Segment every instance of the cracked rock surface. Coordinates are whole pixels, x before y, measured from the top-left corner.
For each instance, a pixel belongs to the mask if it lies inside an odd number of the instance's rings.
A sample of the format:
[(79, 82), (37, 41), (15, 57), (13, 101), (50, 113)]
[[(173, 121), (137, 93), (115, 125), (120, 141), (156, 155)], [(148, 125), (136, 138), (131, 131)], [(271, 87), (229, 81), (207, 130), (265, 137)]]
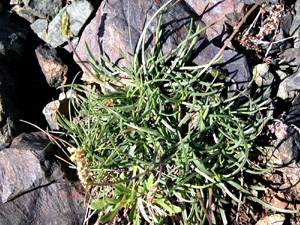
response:
[[(81, 186), (75, 186), (65, 179), (65, 174), (63, 171), (64, 165), (54, 156), (57, 152), (53, 145), (49, 145), (49, 140), (47, 136), (41, 132), (33, 132), (35, 133), (22, 134), (15, 138), (10, 147), (0, 151), (0, 205), (1, 209), (0, 218), (0, 224), (71, 224), (82, 224), (85, 212), (85, 207), (78, 204), (84, 200), (84, 193), (79, 190)], [(55, 223), (53, 223), (53, 218), (55, 218)]]

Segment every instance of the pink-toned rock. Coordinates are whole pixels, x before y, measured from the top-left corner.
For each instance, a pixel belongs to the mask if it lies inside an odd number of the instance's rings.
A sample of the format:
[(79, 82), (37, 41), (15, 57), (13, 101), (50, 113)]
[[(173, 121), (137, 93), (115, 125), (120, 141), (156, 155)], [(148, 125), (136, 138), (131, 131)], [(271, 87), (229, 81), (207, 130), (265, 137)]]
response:
[(201, 18), (206, 25), (212, 24), (214, 22), (220, 19), (223, 19), (219, 23), (213, 26), (212, 29), (207, 30), (206, 34), (208, 39), (211, 40), (223, 34), (226, 29), (226, 23), (229, 23), (232, 27), (239, 23), (240, 19), (245, 15), (243, 10), (245, 6), (243, 2), (234, 0), (211, 0), (207, 1), (199, 0), (185, 0), (187, 4), (189, 4)]
[(276, 196), (275, 195), (271, 201), (271, 204), (272, 206), (277, 208), (284, 209), (286, 208), (288, 204), (285, 198), (285, 197), (284, 193), (280, 192), (278, 192)]
[[(96, 31), (100, 28), (101, 24), (101, 20), (103, 4), (101, 4), (93, 20), (85, 27), (84, 31), (81, 36), (81, 40), (78, 44), (76, 48), (76, 50), (80, 58), (79, 60), (74, 53), (74, 60), (80, 65), (83, 70), (84, 71), (85, 71), (83, 66), (79, 63), (80, 59), (81, 59), (82, 60), (90, 59), (90, 57), (87, 50), (85, 46), (85, 42), (87, 43), (90, 50), (94, 53), (100, 53), (100, 47), (98, 39), (98, 32), (94, 32)], [(96, 54), (95, 56), (97, 60), (98, 59), (99, 61), (99, 59)], [(92, 69), (88, 64), (87, 66), (91, 69)]]

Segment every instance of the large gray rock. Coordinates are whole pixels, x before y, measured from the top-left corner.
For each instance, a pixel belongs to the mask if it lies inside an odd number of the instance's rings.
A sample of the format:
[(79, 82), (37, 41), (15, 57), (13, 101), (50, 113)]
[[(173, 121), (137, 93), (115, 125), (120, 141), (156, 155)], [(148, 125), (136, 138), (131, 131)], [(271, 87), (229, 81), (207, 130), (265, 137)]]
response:
[[(121, 66), (127, 64), (117, 49), (118, 48), (130, 61), (132, 57), (130, 54), (132, 51), (130, 47), (135, 48), (145, 24), (151, 17), (166, 1), (141, 1), (143, 0), (125, 1), (112, 0), (110, 1), (103, 1), (98, 10), (94, 19), (86, 27), (82, 35), (79, 43), (76, 49), (82, 60), (90, 59), (85, 46), (86, 42), (91, 51), (100, 62), (98, 55), (99, 52), (108, 58), (111, 62)], [(193, 13), (189, 7), (184, 2), (178, 2), (170, 11), (163, 16), (162, 24), (165, 40), (163, 46), (163, 51), (165, 54), (176, 48), (179, 43), (186, 37), (192, 17), (195, 24), (202, 24), (197, 14)], [(250, 75), (246, 60), (244, 56), (232, 50), (224, 50), (222, 60), (217, 64), (235, 79), (234, 80), (241, 85), (250, 79)], [(212, 59), (220, 49), (206, 40), (203, 35), (199, 40), (196, 47), (196, 54), (193, 62), (199, 65), (207, 62)], [(149, 48), (152, 44), (158, 18), (149, 26), (146, 47)], [(129, 35), (129, 28), (128, 17), (130, 22), (130, 28), (132, 45), (131, 46)], [(74, 56), (75, 61), (79, 60)], [(86, 70), (79, 64), (84, 71)]]
[(16, 124), (20, 118), (20, 111), (16, 107), (19, 103), (16, 96), (18, 96), (18, 89), (19, 89), (17, 84), (21, 70), (20, 66), (18, 66), (24, 58), (24, 49), (26, 44), (27, 38), (27, 29), (16, 24), (10, 21), (10, 18), (8, 14), (0, 15), (0, 144), (6, 143), (10, 142), (13, 137), (17, 134), (18, 130)]
[(300, 23), (300, 0), (297, 0), (295, 4), (295, 8), (296, 14), (292, 24), (292, 26), (290, 30), (290, 35), (292, 36), (298, 34), (299, 34), (300, 31), (299, 27)]
[(14, 139), (10, 147), (3, 149), (0, 153), (0, 196), (1, 196), (0, 200), (5, 203), (23, 194), (40, 187), (48, 185), (62, 178), (64, 174), (60, 170), (60, 166), (58, 160), (54, 163), (54, 155), (55, 149), (53, 147), (46, 148), (50, 141), (42, 132), (35, 132), (37, 133), (26, 134), (22, 134)]
[[(292, 107), (289, 109), (287, 119), (287, 124), (289, 124), (291, 130), (291, 134), (289, 138), (286, 142), (287, 146), (287, 148), (292, 154), (296, 164), (295, 169), (298, 173), (297, 174), (299, 177), (300, 173), (300, 123), (300, 98), (299, 93), (296, 98), (292, 101)], [(300, 190), (300, 185), (298, 185), (299, 187), (299, 192)]]
[(7, 225), (41, 224), (58, 225), (82, 225), (85, 217), (85, 211), (84, 206), (79, 204), (83, 202), (83, 194), (78, 187), (66, 182), (67, 183), (55, 183), (24, 194), (13, 200), (4, 204), (0, 202), (1, 211), (0, 214), (0, 224)]
[(300, 89), (299, 85), (300, 79), (300, 71), (297, 71), (297, 72), (291, 75), (286, 76), (280, 83), (278, 88), (277, 97), (279, 97), (283, 99), (284, 100), (290, 100), (295, 98), (296, 95), (297, 97), (297, 91), (299, 91)]
[(290, 67), (294, 72), (298, 70), (300, 65), (300, 49), (294, 48), (290, 48), (285, 50), (284, 50), (279, 56), (281, 60), (289, 64)]
[(296, 126), (300, 128), (300, 95), (299, 95), (292, 101), (292, 105), (290, 109), (289, 110), (287, 118), (287, 122), (290, 124), (294, 124)]
[(300, 46), (299, 42), (300, 40), (299, 36), (300, 34), (300, 28), (299, 30), (300, 24), (300, 0), (297, 0), (295, 4), (295, 8), (296, 14), (293, 20), (290, 30), (290, 36), (294, 36), (295, 38), (294, 42), (294, 46), (295, 48), (299, 48)]
[(300, 71), (297, 72), (290, 77), (289, 82), (286, 82), (286, 91), (293, 91), (298, 90), (299, 92), (300, 88), (299, 86), (300, 80)]
[[(84, 191), (80, 190), (80, 186), (75, 186), (65, 179), (66, 174), (62, 171), (66, 168), (65, 163), (56, 158), (54, 154), (59, 154), (49, 140), (47, 136), (41, 132), (36, 132), (28, 134), (22, 134), (15, 138), (10, 147), (3, 149), (0, 153), (0, 205), (1, 209), (0, 218), (0, 224), (12, 225), (23, 224), (82, 224), (85, 212), (85, 206), (78, 204), (84, 201)], [(69, 170), (68, 175), (73, 174)]]

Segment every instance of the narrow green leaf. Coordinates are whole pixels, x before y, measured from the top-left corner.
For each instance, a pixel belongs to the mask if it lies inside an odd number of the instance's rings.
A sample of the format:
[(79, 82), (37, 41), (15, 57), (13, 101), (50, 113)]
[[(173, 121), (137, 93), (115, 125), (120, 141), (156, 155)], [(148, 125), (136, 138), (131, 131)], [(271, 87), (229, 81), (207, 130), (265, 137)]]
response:
[(118, 195), (122, 195), (124, 194), (129, 195), (131, 194), (131, 190), (126, 188), (121, 184), (117, 184), (119, 185), (114, 185), (114, 187), (116, 190), (115, 194)]
[(150, 175), (147, 181), (146, 187), (148, 191), (149, 189), (150, 191), (150, 189), (152, 186), (154, 182), (154, 177), (153, 173), (150, 173)]
[(165, 203), (165, 199), (160, 199), (154, 198), (154, 202), (158, 204), (162, 207), (167, 211), (170, 213), (177, 213), (181, 212), (181, 208), (172, 204), (168, 203), (168, 204)]

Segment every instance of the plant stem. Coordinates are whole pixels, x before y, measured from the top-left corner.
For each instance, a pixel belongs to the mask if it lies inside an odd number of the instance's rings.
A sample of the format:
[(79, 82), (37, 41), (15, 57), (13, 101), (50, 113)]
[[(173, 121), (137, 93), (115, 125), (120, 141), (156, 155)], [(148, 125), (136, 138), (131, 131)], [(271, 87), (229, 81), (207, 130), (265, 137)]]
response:
[[(109, 84), (105, 84), (95, 75), (94, 74), (85, 64), (85, 63), (82, 64), (86, 70), (93, 78), (97, 80), (97, 82), (103, 86), (111, 91), (115, 91), (115, 88), (111, 87)], [(72, 50), (75, 55), (80, 62), (83, 62), (79, 55), (78, 56), (77, 52), (73, 46), (73, 45), (68, 37), (67, 38), (68, 43)]]
[(209, 217), (211, 220), (211, 211), (212, 199), (213, 185), (213, 183), (211, 187), (209, 190)]
[(212, 225), (211, 217), (210, 217), (205, 208), (202, 200), (198, 189), (196, 189), (197, 196), (200, 203), (201, 207), (203, 211), (206, 216), (209, 223), (209, 225)]

